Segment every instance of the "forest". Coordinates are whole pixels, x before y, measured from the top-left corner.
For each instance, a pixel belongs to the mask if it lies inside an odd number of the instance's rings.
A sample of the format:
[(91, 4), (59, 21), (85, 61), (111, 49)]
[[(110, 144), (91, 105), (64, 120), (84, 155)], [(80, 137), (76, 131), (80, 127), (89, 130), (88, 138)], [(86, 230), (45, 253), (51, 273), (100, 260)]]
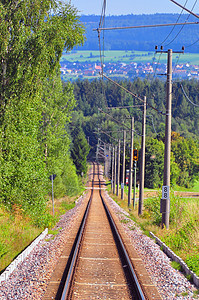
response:
[[(195, 25), (185, 25), (187, 26), (180, 25), (173, 28), (171, 26), (152, 28), (116, 30), (109, 30), (102, 33), (101, 31), (101, 41), (103, 40), (104, 50), (128, 50), (153, 51), (156, 45), (162, 45), (179, 51), (183, 45), (185, 47), (185, 51), (196, 53), (198, 52), (198, 38), (199, 28), (197, 24)], [(185, 14), (180, 15), (176, 14), (166, 14), (156, 13), (158, 14), (140, 15), (136, 15), (106, 16), (105, 25), (106, 28), (113, 27), (123, 27), (144, 25), (163, 24), (167, 24), (187, 22), (193, 22), (197, 21), (195, 17)], [(78, 47), (79, 50), (99, 50), (99, 44), (97, 32), (92, 30), (99, 27), (100, 16), (90, 15), (92, 16), (81, 16), (81, 22), (85, 25), (87, 38), (83, 47)], [(168, 46), (171, 44), (172, 42), (172, 46)]]
[[(126, 129), (121, 123), (130, 128), (130, 116), (134, 116), (135, 124), (135, 148), (140, 149), (141, 138), (142, 114), (142, 103), (113, 83), (105, 80), (83, 81), (78, 80), (74, 84), (74, 93), (77, 104), (72, 120), (73, 123), (81, 124), (91, 146), (90, 157), (95, 155), (97, 140), (99, 138), (108, 144), (114, 144), (116, 140), (123, 138), (123, 129)], [(194, 81), (185, 81), (173, 83), (172, 130), (171, 181), (171, 185), (177, 184), (188, 187), (192, 186), (199, 175), (199, 164), (198, 141), (199, 123), (198, 119), (199, 107), (192, 104), (198, 105), (199, 82)], [(164, 157), (165, 106), (166, 83), (157, 79), (141, 81), (139, 78), (133, 81), (123, 81), (117, 82), (131, 92), (142, 97), (146, 96), (147, 98), (146, 148), (146, 173), (145, 186), (151, 188), (157, 188), (161, 186), (163, 179)], [(126, 159), (126, 168), (129, 169), (129, 152), (130, 136), (127, 129), (127, 137), (128, 141)], [(189, 102), (183, 93), (181, 86), (186, 93), (186, 95), (192, 103)]]

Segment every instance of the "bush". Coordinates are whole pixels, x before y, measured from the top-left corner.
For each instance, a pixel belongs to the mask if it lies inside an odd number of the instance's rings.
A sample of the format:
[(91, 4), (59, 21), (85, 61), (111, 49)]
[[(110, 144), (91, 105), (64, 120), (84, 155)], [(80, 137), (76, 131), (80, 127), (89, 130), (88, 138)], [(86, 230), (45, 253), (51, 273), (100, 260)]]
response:
[(58, 222), (58, 218), (56, 216), (52, 216), (52, 215), (48, 213), (45, 213), (41, 215), (37, 215), (34, 219), (33, 221), (34, 225), (35, 225), (40, 228), (51, 228)]

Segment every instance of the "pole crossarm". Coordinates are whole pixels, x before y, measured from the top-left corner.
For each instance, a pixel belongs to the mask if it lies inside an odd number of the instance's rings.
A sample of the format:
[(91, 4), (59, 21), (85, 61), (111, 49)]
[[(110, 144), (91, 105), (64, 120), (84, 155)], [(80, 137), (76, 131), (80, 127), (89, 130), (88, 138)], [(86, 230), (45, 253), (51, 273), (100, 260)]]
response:
[(120, 122), (107, 113), (105, 112), (100, 108), (98, 108), (99, 111), (105, 114), (111, 118), (113, 120), (120, 125), (124, 126), (125, 127), (129, 130), (131, 129), (123, 123)]
[[(99, 139), (100, 141), (106, 145), (110, 145), (109, 144), (105, 142), (100, 138)], [(94, 133), (96, 133), (95, 131)]]
[(113, 138), (112, 136), (101, 130), (101, 132), (114, 140), (118, 142), (118, 139)]
[[(111, 79), (103, 73), (104, 74), (99, 74), (101, 75), (106, 78), (106, 79), (110, 81), (114, 84), (123, 89), (123, 90), (131, 95), (137, 99), (144, 103), (144, 100), (135, 94), (130, 91), (124, 87), (122, 86), (118, 83)], [(165, 113), (164, 113), (161, 111), (160, 111), (154, 107), (149, 104), (146, 105), (148, 106), (159, 113), (163, 115), (165, 115)], [(129, 127), (128, 129), (130, 130)]]
[[(168, 53), (168, 50), (166, 50), (164, 51), (164, 50), (157, 50), (157, 51), (155, 51), (156, 53), (165, 53), (166, 54)], [(184, 54), (184, 51), (172, 51), (172, 53), (181, 53), (181, 54)], [(163, 75), (167, 75), (167, 74), (163, 74)], [(161, 74), (162, 75), (162, 74)]]
[(99, 146), (99, 150), (100, 148), (103, 152), (104, 150), (104, 148), (103, 148)]
[[(98, 108), (98, 110), (107, 115), (117, 123), (122, 126), (126, 127), (127, 130), (128, 128), (129, 132), (131, 130), (128, 126), (121, 122), (117, 120), (107, 113), (102, 110), (103, 109)], [(134, 130), (133, 130), (137, 135), (141, 136), (141, 134), (140, 134)]]
[[(177, 2), (173, 0), (169, 0), (172, 2), (177, 5), (191, 14), (197, 18), (199, 18), (199, 16), (188, 9), (183, 6)], [(188, 24), (190, 23), (185, 23)], [(176, 25), (178, 25), (177, 23)]]
[(99, 155), (104, 158), (106, 158), (105, 155), (99, 152), (98, 155)]
[(112, 109), (123, 109), (128, 108), (139, 107), (143, 107), (143, 105), (133, 105), (129, 106), (125, 106), (111, 107), (106, 107), (106, 108), (111, 110)]
[[(113, 30), (130, 29), (148, 28), (159, 27), (171, 26), (182, 25), (194, 25), (199, 24), (199, 22), (184, 22), (180, 23), (174, 23), (162, 24), (146, 25), (133, 26), (119, 27), (102, 28), (97, 28), (92, 30), (94, 31), (98, 31), (98, 34), (101, 31)], [(193, 13), (176, 2), (172, 0), (169, 1), (171, 1), (178, 5), (189, 12), (190, 13), (196, 17), (199, 18), (199, 16)]]

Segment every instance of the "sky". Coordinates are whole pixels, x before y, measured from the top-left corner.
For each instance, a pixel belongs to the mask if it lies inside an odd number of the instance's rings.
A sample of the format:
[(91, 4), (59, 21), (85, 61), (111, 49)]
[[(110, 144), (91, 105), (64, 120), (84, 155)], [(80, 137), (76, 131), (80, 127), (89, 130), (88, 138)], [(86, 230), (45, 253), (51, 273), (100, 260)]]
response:
[[(182, 9), (169, 0), (138, 0), (140, 1), (134, 0), (106, 0), (106, 15), (111, 15), (142, 14), (165, 13), (180, 13)], [(69, 0), (73, 6), (75, 6), (81, 14), (85, 15), (89, 15), (93, 14), (97, 15), (101, 15), (103, 0)], [(196, 0), (188, 0), (186, 7), (191, 10)], [(199, 11), (199, 3), (197, 3), (193, 11), (195, 13)], [(174, 0), (182, 5), (184, 5), (186, 1), (184, 0)]]

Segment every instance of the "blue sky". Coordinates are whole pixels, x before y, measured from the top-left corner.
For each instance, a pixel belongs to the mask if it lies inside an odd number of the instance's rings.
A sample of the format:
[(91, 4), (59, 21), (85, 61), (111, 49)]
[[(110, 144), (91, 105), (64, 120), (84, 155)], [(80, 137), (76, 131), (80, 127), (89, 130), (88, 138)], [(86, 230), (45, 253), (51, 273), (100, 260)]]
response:
[[(137, 14), (165, 13), (177, 13), (181, 12), (181, 8), (177, 6), (169, 0), (138, 0), (140, 1), (134, 0), (106, 0), (107, 6), (106, 15)], [(93, 14), (100, 15), (102, 7), (103, 0), (70, 0), (72, 5), (74, 5), (80, 12), (80, 14), (86, 14), (84, 15)], [(188, 0), (186, 8), (191, 9), (196, 0)], [(197, 3), (194, 10), (195, 13), (199, 11), (199, 3)], [(182, 5), (184, 5), (186, 1), (184, 0), (175, 0)]]

